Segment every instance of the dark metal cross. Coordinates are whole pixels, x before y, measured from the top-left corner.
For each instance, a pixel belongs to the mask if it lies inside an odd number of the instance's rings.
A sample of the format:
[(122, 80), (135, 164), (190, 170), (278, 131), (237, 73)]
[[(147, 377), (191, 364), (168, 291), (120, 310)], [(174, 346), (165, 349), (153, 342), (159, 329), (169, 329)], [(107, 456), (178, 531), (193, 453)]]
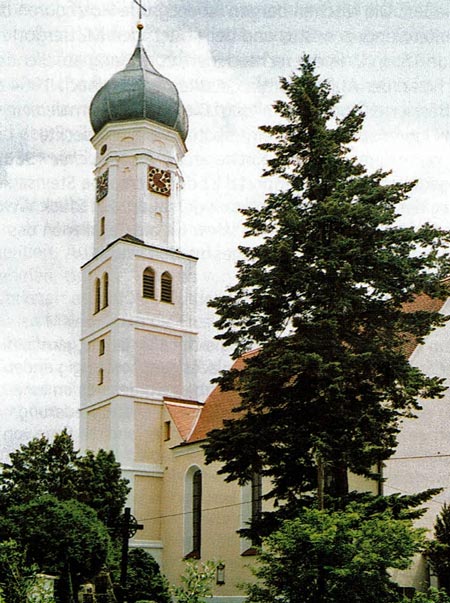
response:
[(139, 0), (133, 0), (134, 3), (138, 5), (139, 9), (139, 19), (143, 18), (142, 17), (142, 11), (143, 9), (146, 13), (147, 11), (147, 10), (142, 4)]
[(138, 523), (135, 517), (131, 513), (130, 508), (126, 507), (123, 514), (120, 519), (120, 523), (122, 544), (121, 567), (120, 586), (118, 599), (119, 603), (124, 603), (124, 598), (127, 579), (128, 559), (128, 555), (129, 539), (133, 537), (136, 534), (137, 530), (142, 530), (144, 526)]

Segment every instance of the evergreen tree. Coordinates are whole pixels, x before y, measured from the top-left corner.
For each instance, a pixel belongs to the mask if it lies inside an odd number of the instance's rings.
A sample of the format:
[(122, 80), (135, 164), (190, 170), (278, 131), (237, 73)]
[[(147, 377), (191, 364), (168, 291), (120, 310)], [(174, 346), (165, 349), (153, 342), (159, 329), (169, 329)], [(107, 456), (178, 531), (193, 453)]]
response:
[(450, 507), (446, 504), (444, 504), (441, 511), (435, 522), (434, 531), (435, 539), (430, 544), (428, 550), (428, 555), (434, 572), (438, 577), (440, 587), (450, 594)]
[(389, 457), (395, 449), (399, 420), (420, 410), (419, 397), (432, 398), (442, 395), (443, 382), (410, 365), (403, 352), (404, 343), (413, 339), (420, 343), (427, 334), (446, 320), (436, 311), (405, 311), (405, 306), (421, 294), (444, 299), (448, 291), (441, 278), (447, 274), (448, 260), (443, 253), (450, 239), (449, 233), (426, 224), (419, 228), (399, 227), (397, 206), (407, 198), (415, 183), (393, 183), (385, 171), (368, 172), (351, 153), (365, 117), (358, 105), (341, 119), (334, 112), (340, 99), (316, 73), (315, 63), (305, 56), (298, 72), (280, 82), (287, 99), (275, 103), (274, 108), (282, 120), (278, 125), (261, 127), (273, 140), (259, 146), (271, 154), (265, 176), (276, 176), (286, 183), (278, 193), (268, 195), (262, 207), (241, 210), (250, 244), (240, 248), (244, 258), (237, 263), (237, 281), (226, 294), (209, 302), (219, 316), (215, 324), (220, 332), (216, 337), (232, 348), (235, 359), (251, 348), (259, 350), (244, 357), (244, 370), (223, 371), (217, 381), (224, 390), (236, 388), (242, 397), (235, 419), (225, 421), (223, 429), (211, 431), (205, 446), (207, 462), (219, 461), (228, 481), (248, 482), (255, 471), (271, 478), (272, 490), (268, 495), (289, 516), (323, 480), (325, 496), (344, 498), (348, 491), (347, 470), (368, 477), (379, 462)]
[[(148, 552), (143, 549), (137, 548), (132, 548), (129, 553), (127, 579), (125, 599), (128, 603), (139, 603), (139, 601), (147, 600), (156, 603), (170, 603), (171, 599), (170, 597), (168, 583), (162, 575), (157, 562)], [(119, 582), (118, 574), (115, 581)]]

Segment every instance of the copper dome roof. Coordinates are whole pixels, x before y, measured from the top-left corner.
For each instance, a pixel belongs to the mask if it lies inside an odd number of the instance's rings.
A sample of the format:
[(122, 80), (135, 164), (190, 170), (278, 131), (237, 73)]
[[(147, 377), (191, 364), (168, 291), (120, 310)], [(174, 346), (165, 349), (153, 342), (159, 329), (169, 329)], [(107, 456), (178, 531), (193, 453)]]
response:
[(133, 54), (125, 68), (114, 75), (95, 95), (90, 105), (90, 118), (93, 131), (97, 133), (108, 123), (126, 120), (148, 119), (176, 130), (184, 141), (188, 132), (188, 117), (175, 84), (158, 72), (151, 62), (142, 44), (141, 32), (139, 32), (138, 42)]

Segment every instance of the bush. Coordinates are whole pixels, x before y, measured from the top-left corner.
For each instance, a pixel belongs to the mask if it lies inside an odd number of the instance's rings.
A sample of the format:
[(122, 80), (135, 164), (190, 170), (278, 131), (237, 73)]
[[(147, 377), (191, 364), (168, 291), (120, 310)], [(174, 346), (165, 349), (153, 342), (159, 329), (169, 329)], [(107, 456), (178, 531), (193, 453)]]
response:
[(146, 551), (140, 548), (134, 548), (129, 551), (127, 581), (125, 593), (125, 600), (129, 603), (153, 602), (154, 603), (170, 603), (170, 598), (168, 585), (165, 579), (162, 575), (158, 564), (154, 558)]

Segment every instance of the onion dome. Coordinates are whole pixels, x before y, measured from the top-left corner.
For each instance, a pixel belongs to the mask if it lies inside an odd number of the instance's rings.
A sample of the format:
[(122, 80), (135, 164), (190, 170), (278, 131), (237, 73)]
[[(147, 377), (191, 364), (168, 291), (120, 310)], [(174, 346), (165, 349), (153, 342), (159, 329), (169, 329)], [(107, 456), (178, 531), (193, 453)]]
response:
[(133, 54), (125, 68), (114, 75), (95, 95), (90, 105), (90, 119), (93, 130), (96, 134), (108, 123), (126, 120), (148, 119), (158, 123), (175, 129), (184, 141), (188, 132), (188, 117), (175, 84), (158, 72), (151, 62), (142, 44), (142, 38), (140, 29), (137, 44)]

